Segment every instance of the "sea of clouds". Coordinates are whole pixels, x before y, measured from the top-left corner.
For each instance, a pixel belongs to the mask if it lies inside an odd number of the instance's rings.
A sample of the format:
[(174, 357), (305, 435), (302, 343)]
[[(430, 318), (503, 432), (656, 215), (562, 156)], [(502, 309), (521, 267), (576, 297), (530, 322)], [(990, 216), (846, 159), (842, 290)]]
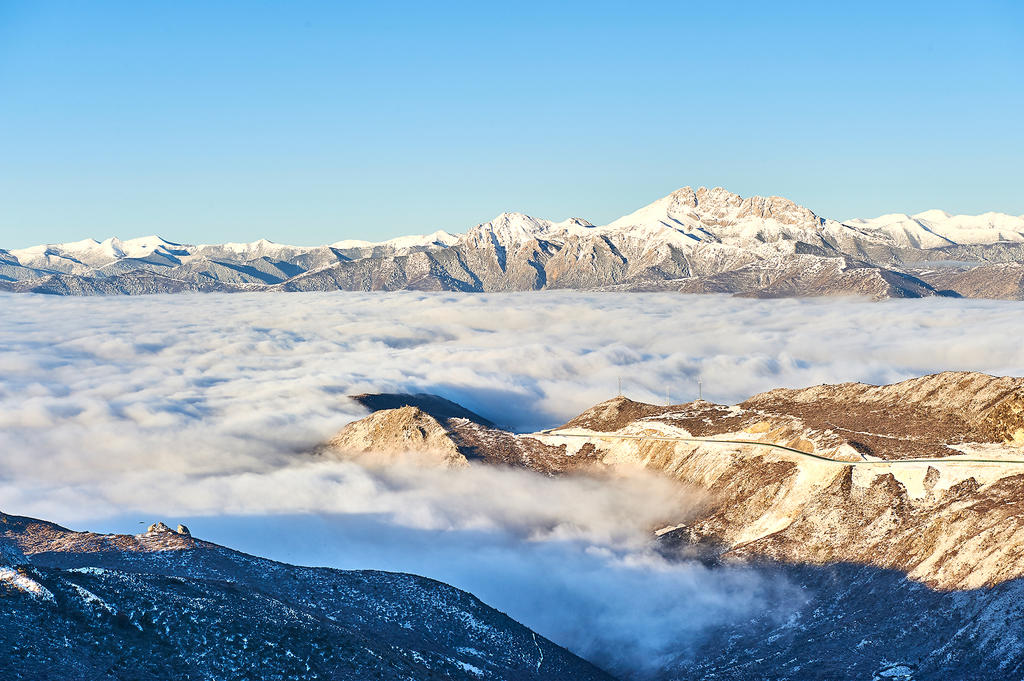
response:
[(857, 380), (881, 384), (936, 371), (964, 368), (998, 374), (1024, 374), (1024, 316), (1019, 303), (938, 299), (875, 303), (851, 300), (748, 300), (714, 296), (547, 292), (475, 295), (400, 293), (259, 294), (78, 298), (0, 295), (0, 511), (46, 518), (77, 528), (136, 532), (140, 522), (186, 520), (197, 535), (251, 552), (296, 563), (403, 570), (435, 577), (469, 590), (554, 640), (619, 672), (639, 677), (687, 651), (705, 628), (766, 612), (782, 616), (799, 601), (792, 587), (749, 570), (711, 568), (666, 560), (649, 542), (650, 527), (684, 521), (703, 500), (652, 475), (609, 480), (563, 479), (489, 469), (446, 472), (400, 468), (382, 470), (308, 457), (308, 450), (365, 411), (344, 396), (361, 392), (432, 392), (453, 400), (499, 423), (523, 431), (556, 425), (622, 389), (635, 400), (681, 402), (695, 398), (700, 377), (706, 398), (730, 403), (769, 388)]

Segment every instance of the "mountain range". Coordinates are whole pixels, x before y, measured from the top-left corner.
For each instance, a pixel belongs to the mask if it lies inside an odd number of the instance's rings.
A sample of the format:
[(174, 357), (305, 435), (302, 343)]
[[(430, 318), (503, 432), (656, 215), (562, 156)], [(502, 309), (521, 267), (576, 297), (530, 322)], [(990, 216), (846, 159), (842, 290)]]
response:
[(723, 293), (759, 297), (850, 295), (878, 298), (941, 296), (1024, 299), (1024, 217), (998, 213), (967, 216), (932, 210), (914, 215), (892, 214), (871, 219), (831, 220), (782, 197), (742, 197), (720, 188), (683, 188), (607, 225), (595, 225), (578, 217), (559, 222), (506, 212), (457, 236), (444, 231), (380, 242), (349, 240), (313, 247), (288, 246), (265, 241), (208, 245), (181, 245), (156, 236), (40, 245), (22, 249), (0, 250), (0, 290), (71, 295), (171, 293), (197, 291), (376, 291), (409, 290), (482, 292), (566, 289)]

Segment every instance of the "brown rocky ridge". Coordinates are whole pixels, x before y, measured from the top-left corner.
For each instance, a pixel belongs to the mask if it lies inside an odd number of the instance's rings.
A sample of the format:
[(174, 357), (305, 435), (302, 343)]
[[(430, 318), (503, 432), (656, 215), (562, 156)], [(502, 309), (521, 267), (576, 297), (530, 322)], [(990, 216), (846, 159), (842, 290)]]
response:
[[(963, 589), (991, 585), (1024, 576), (1024, 379), (965, 372), (947, 372), (882, 386), (854, 383), (767, 391), (731, 407), (703, 401), (667, 406), (639, 403), (620, 396), (591, 408), (559, 428), (521, 435), (458, 418), (436, 418), (410, 407), (380, 411), (346, 426), (320, 454), (340, 457), (353, 448), (363, 455), (443, 444), (449, 465), (496, 464), (527, 467), (551, 475), (643, 467), (708, 493), (711, 500), (694, 520), (658, 530), (662, 540), (716, 548), (722, 560), (774, 560), (792, 564), (854, 563), (902, 571), (914, 579), (942, 589)], [(405, 431), (428, 423), (428, 438)], [(386, 433), (378, 445), (373, 434)]]

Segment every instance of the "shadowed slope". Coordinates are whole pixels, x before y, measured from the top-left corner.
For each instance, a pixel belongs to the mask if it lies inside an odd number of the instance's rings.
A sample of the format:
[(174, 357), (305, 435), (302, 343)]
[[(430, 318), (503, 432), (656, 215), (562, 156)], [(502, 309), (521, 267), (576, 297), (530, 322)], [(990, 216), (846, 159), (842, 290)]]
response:
[(579, 679), (607, 681), (611, 677), (467, 594), (437, 581), (405, 574), (295, 567), (239, 553), (157, 525), (139, 536), (83, 534), (44, 521), (0, 514), (0, 539), (24, 550), (31, 565), (0, 575), (0, 645), (6, 652), (0, 659), (2, 678), (115, 678), (156, 679), (217, 678), (455, 679), (532, 680)]

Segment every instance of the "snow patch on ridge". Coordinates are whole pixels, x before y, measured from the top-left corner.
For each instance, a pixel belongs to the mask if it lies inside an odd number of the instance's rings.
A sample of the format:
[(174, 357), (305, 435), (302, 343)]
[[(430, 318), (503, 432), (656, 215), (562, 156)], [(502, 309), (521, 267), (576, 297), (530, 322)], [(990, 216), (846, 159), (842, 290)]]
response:
[(50, 602), (55, 602), (54, 595), (45, 587), (36, 581), (14, 568), (6, 567), (0, 567), (0, 582), (4, 582), (10, 585), (14, 588), (29, 594), (33, 597), (42, 600)]

